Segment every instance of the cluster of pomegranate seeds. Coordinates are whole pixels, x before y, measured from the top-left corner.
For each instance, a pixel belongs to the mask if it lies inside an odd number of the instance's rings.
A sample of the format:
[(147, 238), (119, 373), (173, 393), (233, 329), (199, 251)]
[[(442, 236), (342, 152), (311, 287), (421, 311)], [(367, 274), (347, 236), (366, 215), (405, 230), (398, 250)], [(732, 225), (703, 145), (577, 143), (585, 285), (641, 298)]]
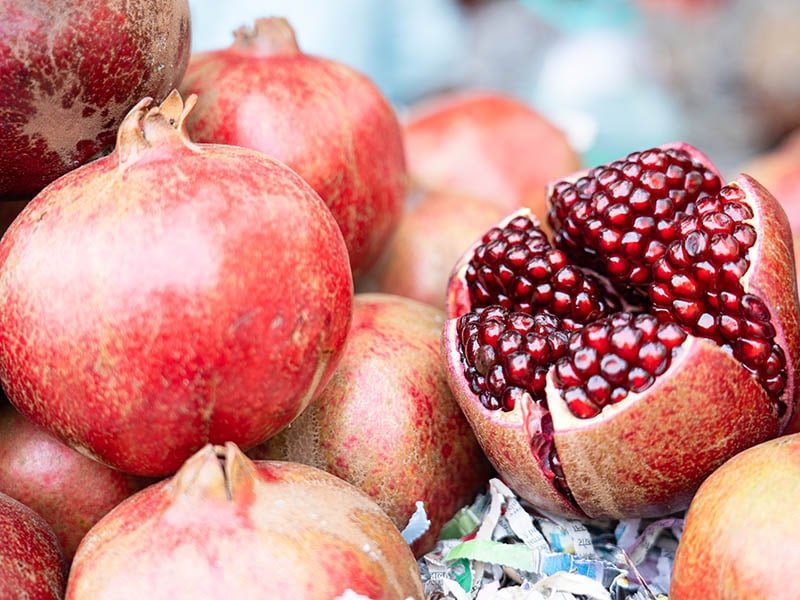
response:
[(598, 415), (604, 406), (621, 401), (630, 392), (644, 391), (653, 383), (656, 377), (666, 370), (688, 334), (675, 322), (661, 322), (653, 315), (620, 312), (592, 323), (572, 334), (567, 353), (557, 361), (554, 373), (556, 382), (571, 412), (581, 418), (588, 418)]
[(480, 308), (495, 304), (517, 311), (529, 313), (546, 312), (557, 316), (565, 328), (571, 330), (618, 309), (620, 303), (593, 275), (585, 273), (570, 263), (565, 253), (552, 247), (536, 222), (525, 216), (518, 216), (510, 221), (504, 228), (494, 227), (486, 233), (467, 267), (465, 275), (473, 308)]
[(646, 285), (650, 280), (649, 265), (664, 253), (668, 244), (678, 236), (676, 223), (684, 214), (693, 212), (694, 203), (704, 196), (717, 194), (722, 183), (716, 174), (691, 158), (684, 149), (653, 149), (631, 153), (626, 158), (593, 169), (575, 182), (563, 181), (556, 184), (551, 195), (552, 206), (548, 218), (555, 232), (554, 246), (564, 249), (577, 263), (588, 265), (608, 275), (611, 281), (624, 287)]
[[(553, 363), (566, 354), (570, 335), (556, 316), (544, 312), (534, 315), (512, 310), (499, 305), (492, 305), (478, 311), (467, 313), (458, 319), (458, 332), (463, 351), (462, 358), (465, 364), (465, 375), (473, 392), (487, 409), (510, 411), (527, 399), (538, 403), (546, 408), (545, 388), (547, 371)], [(549, 411), (544, 411), (537, 429), (539, 433), (531, 438), (532, 451), (542, 466), (543, 470), (562, 494), (572, 499), (553, 441), (553, 423)]]
[(778, 399), (786, 386), (785, 356), (782, 348), (774, 341), (775, 331), (768, 308), (759, 298), (744, 291), (742, 279), (750, 265), (748, 252), (758, 238), (755, 228), (746, 221), (754, 216), (752, 210), (745, 202), (745, 193), (738, 187), (731, 185), (723, 188), (718, 195), (706, 197), (696, 203), (694, 214), (683, 217), (677, 224), (679, 237), (669, 245), (666, 252), (653, 263), (653, 282), (648, 290), (654, 314), (678, 322), (695, 336), (711, 339), (729, 351), (754, 374), (772, 397)]
[(478, 312), (470, 312), (460, 317), (458, 323), (458, 333), (462, 345), (465, 364), (465, 375), (472, 391), (486, 408), (493, 410), (501, 409), (507, 411), (513, 410), (523, 396), (528, 393), (534, 401), (543, 402), (547, 370), (555, 360), (564, 355), (569, 341), (569, 334), (563, 327), (558, 318), (546, 313), (532, 314), (514, 311), (498, 305), (492, 305)]

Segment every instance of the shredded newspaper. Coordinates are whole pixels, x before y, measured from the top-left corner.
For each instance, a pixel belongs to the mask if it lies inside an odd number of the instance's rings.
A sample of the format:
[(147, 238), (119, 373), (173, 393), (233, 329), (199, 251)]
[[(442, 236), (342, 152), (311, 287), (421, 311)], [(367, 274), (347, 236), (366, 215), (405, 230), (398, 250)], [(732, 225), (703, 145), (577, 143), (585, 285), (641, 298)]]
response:
[[(487, 493), (478, 496), (472, 505), (462, 508), (444, 528), (436, 548), (418, 560), (427, 600), (666, 600), (674, 554), (683, 526), (683, 514), (660, 519), (636, 519), (582, 522), (554, 516), (524, 506), (514, 493), (498, 479), (491, 479)], [(420, 535), (418, 523), (424, 522), (424, 508), (419, 505), (413, 535)]]

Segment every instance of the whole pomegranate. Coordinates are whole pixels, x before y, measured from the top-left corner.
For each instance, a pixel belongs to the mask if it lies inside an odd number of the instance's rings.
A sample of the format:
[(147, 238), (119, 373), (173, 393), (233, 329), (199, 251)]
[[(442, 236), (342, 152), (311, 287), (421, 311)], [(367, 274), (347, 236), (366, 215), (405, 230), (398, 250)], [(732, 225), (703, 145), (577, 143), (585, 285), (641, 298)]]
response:
[(426, 99), (411, 108), (403, 129), (409, 173), (414, 183), (424, 188), (462, 193), (490, 200), (507, 213), (519, 207), (529, 207), (543, 223), (546, 212), (545, 187), (551, 180), (573, 172), (580, 167), (580, 159), (567, 140), (565, 134), (527, 104), (502, 93), (487, 91), (460, 91), (445, 93)]
[(800, 540), (800, 506), (797, 501), (800, 496), (800, 434), (792, 434), (768, 441), (743, 451), (726, 462), (703, 482), (690, 505), (673, 564), (669, 597), (673, 600), (688, 600), (698, 598), (715, 598), (757, 600), (800, 597), (800, 582), (795, 575), (800, 569), (800, 554), (796, 551)]
[(646, 150), (554, 183), (550, 189), (552, 242), (529, 212), (517, 211), (491, 230), (463, 257), (451, 281), (445, 337), (451, 386), (490, 460), (507, 483), (531, 504), (551, 512), (580, 517), (656, 516), (684, 509), (702, 480), (736, 452), (799, 426), (797, 405), (800, 361), (800, 316), (787, 218), (774, 196), (746, 174), (726, 185), (705, 156), (687, 145), (672, 144)]
[(364, 291), (375, 291), (408, 297), (444, 310), (447, 285), (453, 266), (474, 240), (478, 239), (485, 231), (505, 215), (504, 211), (488, 200), (451, 191), (421, 191), (404, 213), (397, 230), (371, 277), (370, 288)]
[(25, 415), (69, 444), (107, 464), (133, 474), (157, 476), (174, 472), (191, 454), (208, 442), (232, 441), (250, 448), (286, 426), (326, 384), (341, 355), (352, 315), (352, 281), (345, 244), (330, 211), (306, 182), (284, 165), (248, 148), (191, 143), (183, 128), (194, 98), (185, 104), (176, 91), (159, 106), (146, 110), (150, 100), (141, 101), (124, 120), (114, 152), (58, 179), (30, 202), (0, 241), (0, 378), (10, 401)]
[(147, 481), (112, 469), (68, 447), (33, 423), (9, 405), (0, 406), (0, 491), (24, 503), (46, 519), (56, 533), (67, 560), (71, 561), (78, 544), (90, 527), (117, 504), (146, 485)]
[(441, 347), (441, 334), (444, 321), (444, 311), (409, 299), (385, 294), (355, 294), (352, 326), (342, 360), (328, 385), (316, 401), (287, 428), (251, 452), (251, 456), (302, 462), (325, 470), (361, 488), (383, 508), (399, 528), (403, 528), (415, 510), (417, 501), (422, 501), (431, 524), (427, 532), (412, 545), (418, 557), (432, 549), (444, 524), (464, 505), (469, 503), (488, 483), (491, 468), (448, 387)]
[(67, 577), (67, 563), (52, 528), (44, 519), (32, 509), (7, 495), (0, 493), (0, 581), (0, 600), (18, 600), (22, 598), (33, 600), (63, 600)]
[(173, 477), (151, 486), (119, 505), (91, 529), (77, 551), (71, 570), (66, 597), (71, 600), (104, 600), (128, 598), (175, 599), (203, 598), (209, 600), (234, 598), (241, 600), (269, 598), (402, 600), (423, 598), (421, 576), (410, 549), (385, 513), (358, 489), (336, 477), (309, 466), (286, 462), (251, 462), (233, 443), (223, 446), (206, 446), (188, 460)]
[(235, 32), (235, 41), (230, 48), (193, 54), (181, 87), (184, 94), (195, 93), (199, 95), (198, 105), (187, 123), (191, 136), (198, 141), (240, 145), (256, 149), (284, 162), (304, 178), (320, 195), (331, 210), (343, 232), (355, 278), (360, 277), (374, 264), (397, 225), (405, 193), (405, 162), (401, 130), (394, 111), (380, 91), (367, 77), (345, 65), (301, 52), (289, 21), (279, 18), (256, 19), (254, 28), (241, 28)]
[(182, 77), (189, 59), (191, 36), (188, 0), (72, 0), (68, 2), (17, 0), (0, 0), (0, 129), (3, 133), (3, 142), (0, 146), (0, 199), (31, 198), (50, 182), (113, 146), (117, 128), (132, 105), (146, 95), (163, 99)]

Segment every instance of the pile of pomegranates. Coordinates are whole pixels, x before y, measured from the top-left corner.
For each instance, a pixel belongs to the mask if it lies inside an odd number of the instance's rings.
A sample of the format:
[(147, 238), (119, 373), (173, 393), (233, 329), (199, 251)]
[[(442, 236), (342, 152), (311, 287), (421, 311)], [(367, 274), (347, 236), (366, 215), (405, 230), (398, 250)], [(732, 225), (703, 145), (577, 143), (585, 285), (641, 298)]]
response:
[[(679, 142), (639, 151), (585, 171), (565, 135), (523, 102), (494, 92), (451, 92), (417, 106), (403, 123), (370, 78), (343, 64), (301, 52), (287, 20), (267, 17), (237, 31), (232, 47), (189, 57), (191, 26), (187, 0), (77, 0), (71, 3), (0, 1), (0, 281), (0, 592), (0, 598), (301, 598), (333, 600), (422, 600), (427, 592), (419, 568), (448, 522), (498, 475), (529, 509), (555, 521), (660, 517), (690, 508), (676, 560), (674, 598), (734, 592), (749, 598), (795, 592), (790, 585), (753, 587), (753, 576), (776, 582), (775, 567), (794, 569), (771, 542), (787, 525), (799, 482), (794, 465), (800, 425), (800, 318), (790, 197), (776, 182), (779, 199), (749, 174), (728, 182), (700, 150)], [(715, 567), (732, 578), (720, 588), (708, 573)]]

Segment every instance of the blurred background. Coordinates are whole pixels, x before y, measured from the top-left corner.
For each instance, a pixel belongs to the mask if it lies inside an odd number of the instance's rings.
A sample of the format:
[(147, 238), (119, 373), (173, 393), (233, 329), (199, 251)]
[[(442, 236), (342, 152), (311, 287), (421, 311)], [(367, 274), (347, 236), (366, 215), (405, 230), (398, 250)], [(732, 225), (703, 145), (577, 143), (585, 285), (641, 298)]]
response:
[(399, 0), (226, 0), (221, 10), (219, 0), (191, 0), (194, 51), (228, 47), (236, 27), (251, 26), (256, 17), (286, 16), (294, 26), (302, 50), (349, 64), (371, 77), (402, 114), (409, 105), (432, 94), (449, 89), (488, 89), (505, 92), (525, 101), (565, 131), (587, 166), (615, 159), (632, 150), (679, 139), (694, 144), (707, 153), (728, 177), (753, 157), (778, 145), (800, 122), (800, 1), (776, 0), (762, 3), (749, 0), (416, 0), (410, 3)]

